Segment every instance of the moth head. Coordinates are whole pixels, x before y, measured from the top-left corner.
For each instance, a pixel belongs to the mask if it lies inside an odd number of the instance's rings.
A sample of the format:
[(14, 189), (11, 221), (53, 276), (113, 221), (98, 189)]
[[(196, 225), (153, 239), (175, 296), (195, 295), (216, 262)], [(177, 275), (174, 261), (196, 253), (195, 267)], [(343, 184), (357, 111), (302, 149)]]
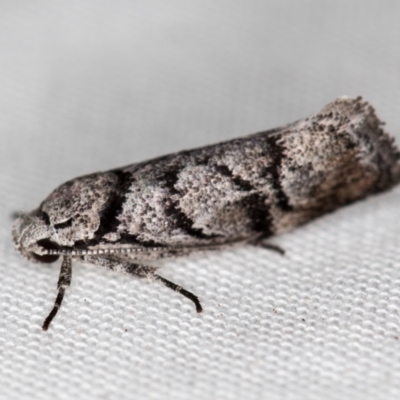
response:
[(32, 262), (51, 263), (57, 260), (60, 257), (57, 255), (51, 255), (47, 254), (48, 250), (57, 248), (56, 245), (49, 240), (50, 236), (51, 236), (49, 227), (43, 214), (39, 210), (35, 210), (30, 213), (24, 213), (19, 215), (14, 222), (12, 232), (12, 237), (18, 252), (23, 256)]
[(13, 239), (17, 249), (22, 255), (31, 261), (48, 263), (56, 261), (60, 255), (55, 253), (70, 250), (89, 241), (94, 238), (100, 226), (100, 220), (103, 212), (109, 203), (115, 186), (116, 178), (114, 174), (103, 173), (81, 177), (65, 183), (53, 191), (42, 203), (39, 208), (29, 213), (19, 215), (14, 222), (13, 231)]

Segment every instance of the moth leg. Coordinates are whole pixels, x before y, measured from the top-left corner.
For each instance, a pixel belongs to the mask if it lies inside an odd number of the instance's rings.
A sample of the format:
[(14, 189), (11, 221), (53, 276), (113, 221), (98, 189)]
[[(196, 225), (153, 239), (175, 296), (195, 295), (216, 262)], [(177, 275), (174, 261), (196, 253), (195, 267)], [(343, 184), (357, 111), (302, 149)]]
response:
[(62, 263), (59, 276), (58, 285), (57, 283), (58, 294), (56, 298), (54, 306), (47, 318), (45, 320), (42, 326), (43, 331), (47, 331), (50, 324), (56, 315), (58, 311), (61, 306), (65, 291), (69, 287), (71, 282), (72, 270), (72, 266), (71, 257), (64, 257)]
[(149, 278), (153, 280), (161, 282), (165, 286), (179, 293), (190, 300), (195, 304), (196, 310), (199, 313), (203, 311), (201, 304), (197, 296), (178, 285), (166, 279), (155, 273), (158, 268), (155, 267), (124, 261), (108, 256), (85, 256), (81, 258), (86, 262), (104, 267), (110, 270), (119, 271), (141, 278)]
[(276, 245), (271, 244), (265, 241), (266, 237), (262, 236), (258, 238), (249, 242), (249, 244), (259, 247), (269, 250), (273, 251), (281, 255), (285, 255), (285, 250), (280, 247)]
[(159, 281), (167, 287), (181, 294), (191, 300), (195, 305), (197, 313), (201, 313), (203, 310), (199, 300), (197, 296), (181, 287), (157, 274), (153, 274), (154, 278)]

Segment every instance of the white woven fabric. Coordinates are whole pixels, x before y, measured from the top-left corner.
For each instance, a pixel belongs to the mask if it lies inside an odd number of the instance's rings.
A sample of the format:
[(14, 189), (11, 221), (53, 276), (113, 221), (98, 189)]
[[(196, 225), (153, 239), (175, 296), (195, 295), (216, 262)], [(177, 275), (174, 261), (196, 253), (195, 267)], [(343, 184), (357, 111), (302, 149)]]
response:
[(289, 399), (400, 399), (400, 188), (355, 204), (272, 241), (286, 249), (286, 257), (252, 247), (163, 263), (163, 275), (199, 295), (205, 312), (197, 316), (190, 301), (159, 285), (77, 264), (73, 265), (73, 282), (61, 310), (46, 334), (40, 327), (55, 299), (59, 265), (34, 265), (19, 257), (10, 241), (12, 211), (35, 208), (55, 186), (75, 176), (127, 164), (164, 154), (255, 132), (296, 120), (317, 111), (339, 95), (362, 95), (376, 106), (377, 112), (400, 143), (400, 23), (400, 3), (396, 1), (335, 1), (147, 0), (100, 2), (96, 0), (57, 1), (3, 2), (0, 17), (0, 184), (1, 196), (0, 257), (0, 399)]

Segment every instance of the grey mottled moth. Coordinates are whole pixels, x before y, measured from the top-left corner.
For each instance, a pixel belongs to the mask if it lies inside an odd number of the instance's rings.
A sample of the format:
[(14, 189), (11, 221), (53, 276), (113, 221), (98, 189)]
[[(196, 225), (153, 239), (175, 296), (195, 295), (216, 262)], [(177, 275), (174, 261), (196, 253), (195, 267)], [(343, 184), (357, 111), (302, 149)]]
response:
[(181, 256), (200, 251), (215, 250), (239, 244), (252, 244), (280, 250), (264, 242), (266, 238), (292, 229), (314, 218), (371, 194), (389, 189), (400, 181), (400, 153), (393, 140), (384, 130), (372, 106), (360, 98), (353, 99), (342, 97), (329, 104), (317, 114), (279, 128), (205, 147), (177, 153), (116, 169), (75, 178), (59, 186), (34, 211), (18, 216), (13, 227), (13, 237), (17, 250), (30, 261), (50, 263), (63, 256), (55, 305), (42, 327), (46, 330), (60, 307), (65, 290), (70, 285), (72, 261), (79, 261), (156, 280), (194, 301), (197, 312), (203, 311), (198, 298), (188, 291), (156, 274), (156, 268), (147, 264), (156, 259)]

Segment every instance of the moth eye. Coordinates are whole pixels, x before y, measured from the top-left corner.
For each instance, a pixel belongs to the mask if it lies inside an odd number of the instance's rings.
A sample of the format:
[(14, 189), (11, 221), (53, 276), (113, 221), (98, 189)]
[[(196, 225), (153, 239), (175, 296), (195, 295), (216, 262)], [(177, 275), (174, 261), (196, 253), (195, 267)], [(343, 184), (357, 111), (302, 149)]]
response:
[(38, 255), (34, 253), (32, 253), (30, 254), (34, 257), (33, 258), (42, 263), (52, 263), (56, 261), (57, 261), (60, 256), (58, 255)]
[[(56, 261), (59, 257), (59, 255), (39, 255), (35, 253), (31, 253), (32, 256), (38, 261), (42, 263), (52, 263)], [(37, 244), (44, 248), (48, 250), (54, 250), (59, 249), (59, 246), (56, 244), (47, 239), (43, 239), (38, 241)]]
[(61, 223), (55, 224), (54, 223), (54, 228), (59, 229), (64, 229), (68, 227), (71, 227), (72, 225), (72, 218), (71, 218), (66, 221)]

